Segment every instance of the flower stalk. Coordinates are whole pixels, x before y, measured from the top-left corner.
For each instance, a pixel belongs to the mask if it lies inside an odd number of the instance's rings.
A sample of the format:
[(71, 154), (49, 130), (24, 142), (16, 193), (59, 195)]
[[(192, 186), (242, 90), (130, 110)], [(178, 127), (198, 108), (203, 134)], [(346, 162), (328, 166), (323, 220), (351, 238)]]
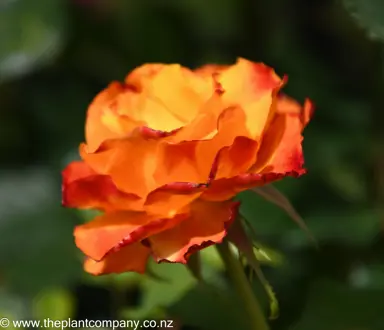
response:
[(245, 274), (242, 266), (231, 250), (228, 241), (224, 240), (221, 244), (216, 245), (218, 251), (223, 261), (227, 271), (233, 283), (238, 294), (244, 305), (244, 308), (249, 316), (248, 322), (250, 326), (250, 330), (268, 330), (269, 327), (259, 302), (254, 294), (250, 284)]

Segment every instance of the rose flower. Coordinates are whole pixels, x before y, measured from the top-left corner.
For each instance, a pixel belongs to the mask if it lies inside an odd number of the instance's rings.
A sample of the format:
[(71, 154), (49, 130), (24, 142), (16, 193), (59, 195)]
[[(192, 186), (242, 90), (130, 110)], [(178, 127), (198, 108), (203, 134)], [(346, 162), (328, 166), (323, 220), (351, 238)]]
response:
[(85, 128), (86, 143), (80, 145), (81, 161), (71, 162), (63, 172), (63, 205), (68, 207), (99, 210), (104, 212), (88, 223), (78, 226), (74, 232), (76, 244), (86, 256), (85, 270), (95, 275), (130, 271), (144, 272), (149, 255), (159, 262), (163, 261), (185, 263), (193, 252), (223, 240), (231, 223), (236, 219), (238, 203), (232, 200), (239, 192), (275, 181), (287, 176), (297, 177), (303, 174), (302, 131), (313, 111), (309, 100), (302, 106), (295, 101), (278, 93), (286, 81), (278, 77), (272, 69), (261, 63), (255, 63), (239, 58), (236, 64), (229, 66), (209, 65), (193, 71), (176, 64), (146, 64), (132, 71), (126, 78), (124, 83), (113, 82), (93, 100), (88, 110)]

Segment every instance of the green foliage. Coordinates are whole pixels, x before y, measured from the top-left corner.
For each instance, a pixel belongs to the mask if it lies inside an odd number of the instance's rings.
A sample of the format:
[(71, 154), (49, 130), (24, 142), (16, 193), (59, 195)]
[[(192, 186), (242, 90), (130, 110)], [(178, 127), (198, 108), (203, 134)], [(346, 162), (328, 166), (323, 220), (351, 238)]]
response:
[(66, 13), (64, 9), (64, 4), (62, 0), (44, 0), (34, 3), (27, 0), (16, 0), (12, 1), (3, 1), (0, 5), (0, 38), (1, 42), (0, 55), (0, 76), (1, 80), (22, 75), (31, 71), (37, 66), (44, 65), (60, 52), (63, 46), (66, 20)]
[(232, 295), (228, 294), (228, 290), (224, 291), (214, 287), (202, 284), (199, 284), (191, 290), (179, 300), (177, 304), (173, 305), (170, 309), (170, 313), (183, 320), (186, 325), (193, 326), (203, 330), (220, 329), (232, 329), (247, 330), (246, 322), (245, 321), (247, 317), (242, 309), (239, 308), (240, 305)]
[(380, 308), (384, 302), (383, 290), (361, 289), (352, 288), (342, 283), (322, 280), (314, 282), (311, 288), (309, 298), (301, 319), (293, 329), (296, 330), (321, 330), (325, 329), (334, 330), (360, 329), (375, 330), (380, 330), (384, 321), (384, 317)]
[(30, 213), (12, 218), (9, 223), (2, 225), (0, 233), (0, 247), (5, 253), (0, 254), (0, 263), (3, 269), (3, 276), (6, 282), (18, 291), (31, 294), (35, 294), (47, 286), (68, 285), (80, 277), (81, 273), (80, 259), (77, 258), (77, 254), (73, 242), (73, 237), (72, 233), (74, 222), (69, 222), (64, 210), (61, 210), (54, 206), (50, 206), (34, 213)]
[(181, 298), (183, 294), (189, 290), (196, 282), (196, 281), (185, 266), (172, 264), (163, 263), (158, 265), (153, 265), (156, 275), (162, 279), (147, 277), (139, 283), (143, 291), (141, 303), (139, 308), (128, 312), (129, 318), (134, 319), (142, 319), (162, 311), (164, 314), (164, 308), (165, 308), (171, 305)]
[(251, 189), (256, 193), (262, 197), (266, 200), (274, 204), (278, 207), (285, 211), (290, 218), (303, 230), (314, 243), (316, 243), (316, 241), (312, 234), (309, 230), (304, 221), (289, 201), (288, 198), (277, 189), (275, 189), (272, 185), (265, 186)]
[(35, 297), (32, 308), (34, 318), (39, 320), (43, 320), (48, 318), (52, 320), (66, 320), (69, 318), (73, 318), (73, 313), (76, 306), (75, 306), (72, 295), (65, 289), (56, 288), (54, 289), (49, 289), (42, 291)]
[(360, 25), (365, 28), (370, 38), (379, 40), (384, 41), (384, 5), (383, 1), (379, 0), (343, 0), (346, 8), (353, 17), (358, 23)]

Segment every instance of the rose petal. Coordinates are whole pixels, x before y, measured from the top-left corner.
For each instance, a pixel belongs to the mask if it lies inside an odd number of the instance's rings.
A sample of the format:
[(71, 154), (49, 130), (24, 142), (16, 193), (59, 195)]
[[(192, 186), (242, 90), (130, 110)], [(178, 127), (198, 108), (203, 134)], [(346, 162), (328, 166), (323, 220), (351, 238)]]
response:
[(272, 172), (276, 173), (297, 172), (299, 175), (304, 173), (303, 167), (304, 163), (302, 148), (302, 144), (303, 138), (301, 133), (309, 121), (310, 116), (313, 112), (313, 104), (307, 99), (303, 106), (294, 100), (286, 97), (279, 98), (277, 108), (277, 112), (269, 128), (266, 132), (259, 152), (257, 162), (250, 171), (254, 173), (265, 173)]
[(212, 74), (219, 74), (217, 79), (226, 92), (223, 97), (227, 106), (238, 104), (243, 108), (246, 114), (246, 127), (252, 138), (259, 140), (264, 130), (268, 125), (271, 118), (275, 110), (273, 105), (278, 91), (286, 81), (280, 79), (276, 74), (273, 69), (261, 63), (256, 63), (240, 58), (239, 58), (235, 64), (231, 66), (206, 66), (197, 71), (196, 73), (206, 77), (211, 70)]
[(230, 178), (243, 173), (247, 172), (250, 167), (254, 164), (257, 156), (258, 147), (258, 143), (253, 140), (243, 136), (235, 137), (234, 143), (229, 147), (225, 147), (219, 152), (217, 168), (214, 174), (214, 179)]
[(71, 162), (62, 173), (63, 178), (62, 187), (62, 205), (66, 207), (89, 209), (96, 209), (106, 211), (111, 211), (119, 209), (125, 210), (123, 209), (140, 210), (140, 198), (133, 194), (129, 194), (119, 191), (112, 181), (110, 177), (106, 175), (99, 175), (95, 172), (84, 162)]
[(281, 179), (286, 176), (298, 177), (307, 171), (303, 168), (304, 162), (302, 147), (302, 142), (303, 138), (301, 134), (304, 126), (308, 121), (303, 119), (303, 112), (305, 117), (308, 118), (310, 103), (306, 102), (304, 106), (301, 110), (294, 113), (291, 111), (282, 111), (282, 107), (275, 116), (263, 139), (262, 144), (258, 153), (255, 165), (245, 174), (228, 179), (221, 179), (213, 181), (207, 190), (202, 194), (201, 198), (212, 201), (226, 200), (245, 190), (272, 182)]
[(107, 274), (116, 273), (130, 272), (132, 271), (140, 273), (144, 273), (146, 269), (148, 258), (150, 254), (150, 249), (139, 243), (134, 243), (121, 249), (121, 250), (115, 253), (110, 254), (104, 259), (100, 261), (96, 261), (92, 259), (87, 258), (84, 263), (84, 267), (85, 271), (93, 275), (103, 275)]
[(221, 179), (215, 180), (210, 184), (208, 189), (200, 196), (202, 200), (219, 202), (228, 200), (234, 197), (239, 193), (245, 190), (266, 184), (276, 180), (281, 179), (285, 175), (277, 173), (268, 173), (263, 175), (258, 173), (254, 174), (249, 173), (245, 174), (238, 175), (232, 178), (226, 179)]
[(144, 198), (146, 197), (147, 193), (158, 187), (154, 181), (153, 174), (158, 166), (157, 156), (159, 140), (150, 139), (146, 139), (140, 136), (132, 136), (124, 139), (108, 140), (102, 143), (99, 149), (93, 153), (89, 153), (85, 144), (80, 145), (80, 154), (83, 160), (88, 163), (93, 170), (100, 174), (109, 175), (119, 190), (137, 195)]
[(231, 146), (238, 135), (247, 136), (248, 134), (245, 128), (245, 115), (241, 108), (232, 107), (223, 111), (216, 124), (217, 128), (217, 133), (212, 138), (205, 140), (196, 140), (172, 144), (166, 144), (159, 150), (158, 159), (158, 164), (160, 164), (155, 172), (154, 178), (158, 184), (163, 185), (169, 182), (185, 182), (206, 183), (209, 179), (212, 167), (215, 161), (217, 153), (224, 147)]
[(191, 205), (191, 212), (189, 218), (168, 230), (147, 238), (154, 256), (157, 261), (164, 261), (186, 263), (190, 254), (197, 250), (216, 243), (220, 243), (226, 235), (228, 226), (230, 225), (237, 215), (238, 203), (231, 202), (215, 203), (197, 201)]
[(151, 83), (151, 80), (153, 77), (155, 75), (166, 66), (166, 64), (156, 63), (148, 63), (140, 66), (136, 68), (132, 71), (126, 76), (125, 81), (127, 84), (135, 86), (139, 91), (141, 91), (146, 88), (147, 85)]
[(202, 104), (193, 120), (192, 120), (172, 136), (171, 142), (174, 143), (185, 141), (210, 139), (217, 131), (219, 118), (226, 109), (222, 97), (224, 91), (219, 83), (218, 83), (213, 76), (212, 80), (213, 90), (213, 94), (207, 101)]
[(303, 106), (298, 102), (292, 98), (286, 95), (281, 94), (278, 98), (277, 107), (277, 113), (284, 114), (295, 114), (299, 115), (302, 123), (303, 128), (308, 124), (314, 113), (314, 106), (310, 99), (306, 99)]
[(205, 184), (199, 184), (184, 182), (175, 182), (170, 184), (165, 185), (151, 192), (146, 199), (144, 207), (146, 212), (152, 214), (159, 214), (171, 216), (180, 212), (178, 211), (188, 205), (199, 197), (206, 188), (208, 186)]
[(154, 96), (149, 94), (149, 91), (140, 91), (137, 87), (133, 85), (114, 82), (98, 95), (91, 104), (87, 112), (86, 131), (86, 139), (88, 146), (88, 152), (94, 152), (104, 140), (113, 139), (125, 136), (138, 127), (147, 125), (156, 130), (171, 131), (184, 125), (184, 121), (181, 121), (170, 112), (166, 104), (160, 101)]
[(124, 93), (118, 96), (116, 107), (121, 115), (126, 115), (147, 126), (152, 129), (166, 132), (170, 132), (183, 126), (185, 122), (171, 112), (170, 112), (168, 104), (157, 98), (159, 97), (152, 94), (151, 89), (147, 88), (136, 95), (132, 93)]
[(104, 140), (116, 138), (122, 136), (131, 130), (140, 125), (140, 123), (127, 116), (119, 116), (117, 109), (117, 100), (120, 95), (126, 93), (133, 95), (137, 95), (137, 93), (126, 85), (117, 82), (113, 82), (104, 90), (97, 95), (88, 108), (85, 129), (86, 140), (88, 145), (88, 150), (91, 152), (97, 149)]
[[(211, 171), (217, 154), (223, 147), (232, 145), (238, 134), (247, 136), (248, 134), (245, 129), (245, 116), (241, 108), (229, 108), (222, 113), (216, 124), (217, 134), (208, 140), (183, 142), (178, 144), (172, 144), (165, 140), (148, 139), (141, 136), (133, 136), (122, 139), (105, 141), (97, 151), (91, 154), (87, 153), (86, 146), (82, 146), (80, 150), (83, 159), (97, 172), (111, 177), (118, 189), (127, 193), (132, 193), (146, 199), (146, 194), (159, 188), (169, 185), (169, 182), (185, 182), (192, 185), (200, 186), (210, 180)], [(201, 194), (201, 189), (193, 193), (173, 196), (162, 189), (153, 195), (150, 202), (146, 203), (146, 209), (151, 213), (159, 212), (164, 215), (177, 210), (178, 205), (182, 205), (195, 199)], [(243, 146), (244, 143), (240, 143), (241, 138), (230, 150), (226, 157), (232, 157), (240, 152), (244, 152), (241, 165), (238, 158), (236, 165), (227, 163), (237, 171), (244, 167), (248, 168), (254, 157), (254, 146), (248, 148)], [(164, 202), (172, 198), (172, 207)], [(220, 171), (224, 171), (224, 167), (228, 169), (226, 165), (220, 167)], [(243, 162), (247, 158), (247, 163)]]
[(229, 65), (220, 65), (212, 64), (208, 64), (201, 67), (197, 68), (194, 72), (199, 75), (205, 78), (207, 78), (211, 77), (211, 76), (222, 72), (228, 69), (229, 67)]
[(150, 216), (143, 212), (118, 211), (116, 212), (106, 213), (97, 217), (90, 222), (76, 227), (74, 233), (76, 245), (86, 255), (92, 259), (99, 261), (111, 253), (115, 253), (124, 247), (134, 243), (140, 241), (149, 236), (172, 227), (187, 217), (186, 213), (176, 215), (172, 218), (166, 218), (160, 219), (155, 216)]
[[(213, 87), (211, 83), (178, 64), (163, 65), (155, 64), (148, 64), (138, 68), (128, 75), (126, 79), (127, 83), (137, 86), (157, 103), (165, 105), (170, 114), (180, 122), (179, 126), (183, 126), (192, 120), (203, 103), (205, 103), (213, 93)], [(161, 130), (167, 130), (163, 127), (160, 127), (155, 111), (146, 111), (142, 113), (147, 115), (146, 121), (149, 127)], [(152, 109), (148, 106), (148, 110)]]

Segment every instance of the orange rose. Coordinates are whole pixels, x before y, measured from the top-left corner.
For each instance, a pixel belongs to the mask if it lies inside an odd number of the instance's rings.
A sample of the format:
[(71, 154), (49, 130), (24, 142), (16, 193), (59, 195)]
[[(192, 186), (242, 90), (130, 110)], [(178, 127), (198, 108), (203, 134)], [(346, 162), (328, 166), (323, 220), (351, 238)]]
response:
[(185, 263), (192, 252), (223, 240), (231, 223), (236, 217), (238, 204), (231, 200), (239, 192), (289, 176), (304, 175), (302, 147), (302, 130), (309, 120), (312, 107), (308, 99), (302, 107), (292, 99), (277, 94), (286, 81), (279, 78), (272, 69), (262, 64), (239, 59), (236, 64), (229, 66), (208, 66), (192, 71), (179, 65), (147, 64), (136, 69), (127, 76), (124, 83), (114, 82), (98, 95), (89, 107), (86, 122), (86, 143), (80, 146), (81, 161), (71, 163), (63, 172), (63, 204), (69, 207), (98, 209), (105, 213), (88, 223), (77, 227), (74, 233), (77, 246), (88, 256), (85, 265), (86, 271), (95, 274), (130, 271), (144, 272), (148, 256), (152, 255), (156, 260)]

